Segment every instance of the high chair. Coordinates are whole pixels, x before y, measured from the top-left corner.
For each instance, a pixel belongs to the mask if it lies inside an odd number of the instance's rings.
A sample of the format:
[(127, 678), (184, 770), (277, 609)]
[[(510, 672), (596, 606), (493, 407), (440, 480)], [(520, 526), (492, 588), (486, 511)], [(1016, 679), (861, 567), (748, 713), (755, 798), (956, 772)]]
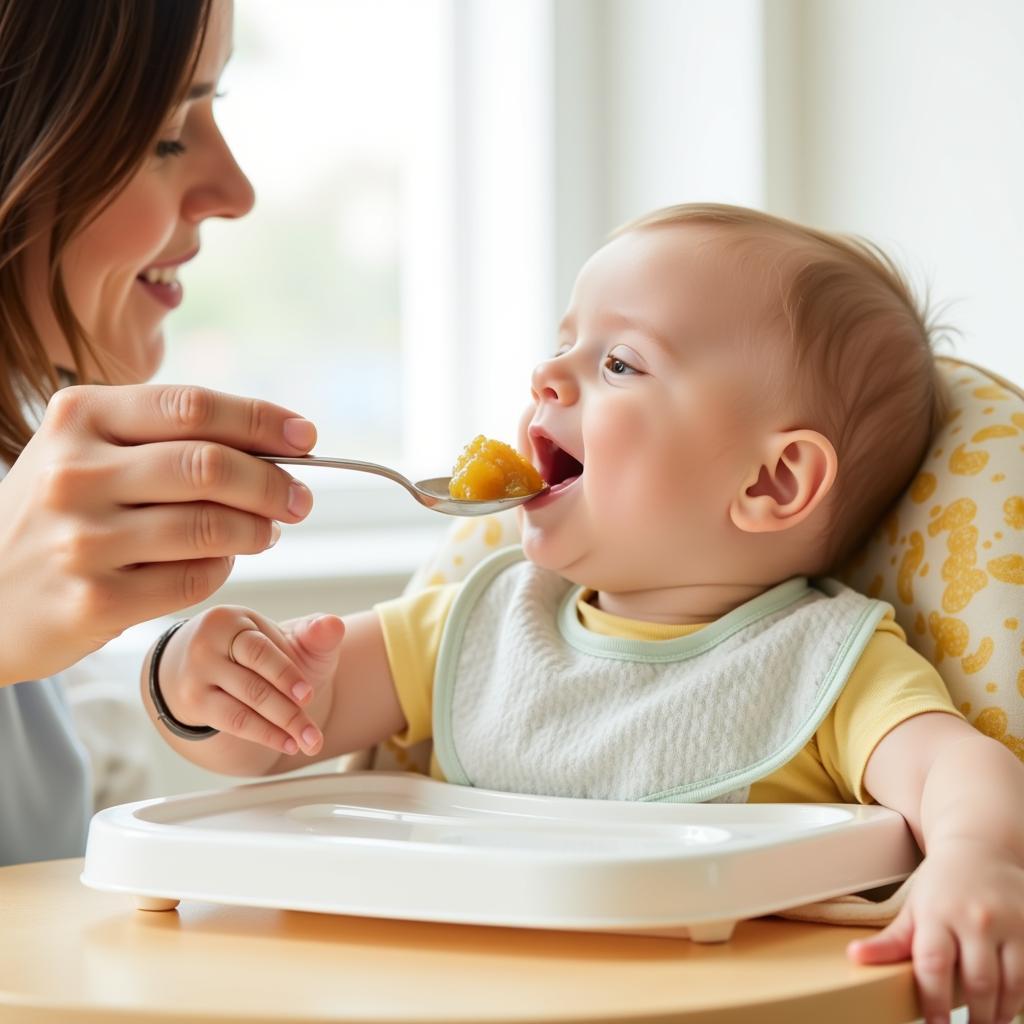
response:
[[(1005, 745), (1024, 762), (1024, 391), (993, 372), (960, 360), (942, 357), (938, 363), (950, 393), (949, 412), (912, 483), (861, 548), (837, 574), (853, 588), (891, 603), (910, 644), (939, 670), (959, 711), (980, 731)], [(407, 589), (460, 580), (488, 553), (520, 540), (514, 512), (455, 524), (434, 556), (416, 572)], [(427, 772), (430, 758), (430, 741), (406, 750), (390, 742), (355, 757), (352, 766)]]
[[(503, 928), (286, 911), (273, 904), (225, 905), (188, 898), (173, 913), (147, 914), (128, 909), (120, 892), (100, 892), (80, 885), (81, 859), (0, 868), (0, 1022), (32, 1019), (88, 1024), (115, 1019), (284, 1022), (400, 1020), (422, 1024), (457, 1021), (635, 1024), (639, 1019), (707, 1024), (861, 1024), (907, 1024), (917, 1016), (912, 971), (907, 963), (862, 967), (848, 962), (843, 951), (850, 938), (870, 935), (869, 930), (761, 918), (742, 922), (730, 942), (714, 946), (643, 936)], [(892, 604), (910, 642), (939, 668), (961, 712), (979, 729), (1024, 756), (1024, 393), (995, 375), (964, 362), (942, 361), (952, 394), (952, 411), (908, 490), (841, 577)], [(513, 519), (461, 523), (411, 585), (460, 578), (487, 552), (517, 540)], [(425, 769), (429, 752), (383, 747), (374, 753), (375, 767)]]

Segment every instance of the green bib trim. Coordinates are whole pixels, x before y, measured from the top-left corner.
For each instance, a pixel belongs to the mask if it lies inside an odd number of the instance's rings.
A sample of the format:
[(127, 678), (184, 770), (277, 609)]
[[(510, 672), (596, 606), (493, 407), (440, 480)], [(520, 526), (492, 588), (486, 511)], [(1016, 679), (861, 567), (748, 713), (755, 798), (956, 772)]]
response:
[[(563, 641), (583, 655), (599, 658), (657, 665), (684, 661), (706, 653), (757, 622), (807, 598), (812, 590), (832, 597), (847, 589), (829, 579), (816, 580), (813, 588), (806, 578), (798, 577), (783, 582), (694, 633), (673, 640), (657, 641), (624, 639), (592, 633), (579, 622), (576, 605), (583, 588), (566, 583), (568, 590), (557, 607), (557, 631)], [(831, 709), (888, 607), (884, 602), (863, 598), (863, 609), (857, 608), (811, 700), (793, 713), (803, 712), (793, 725), (778, 730), (788, 738), (775, 744), (768, 754), (731, 771), (723, 767), (717, 774), (646, 794), (637, 798), (646, 802), (704, 802), (746, 787), (781, 768), (807, 744)], [(459, 659), (473, 611), (484, 592), (501, 573), (525, 559), (520, 546), (499, 550), (481, 563), (467, 579), (455, 601), (442, 637), (435, 674), (433, 705), (435, 753), (446, 778), (455, 784), (474, 785), (456, 750), (452, 717)]]

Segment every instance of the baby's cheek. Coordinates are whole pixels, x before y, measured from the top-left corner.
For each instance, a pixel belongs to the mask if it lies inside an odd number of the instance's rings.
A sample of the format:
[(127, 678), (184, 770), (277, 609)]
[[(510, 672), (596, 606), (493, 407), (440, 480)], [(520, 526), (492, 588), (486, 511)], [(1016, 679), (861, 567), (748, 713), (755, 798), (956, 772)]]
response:
[(678, 544), (684, 534), (707, 536), (711, 524), (717, 521), (723, 486), (720, 471), (702, 438), (692, 435), (684, 439), (679, 435), (670, 433), (663, 437), (649, 438), (649, 444), (630, 445), (624, 450), (617, 478), (605, 488), (610, 507), (619, 523), (643, 532), (648, 544)]
[(614, 418), (609, 417), (587, 432), (584, 477), (588, 491), (615, 520), (644, 520), (678, 499), (678, 453), (644, 415), (619, 412)]
[(585, 448), (583, 455), (586, 476), (600, 474), (602, 478), (613, 483), (616, 479), (624, 481), (641, 471), (639, 463), (646, 460), (650, 446), (647, 440), (648, 432), (645, 428), (640, 417), (617, 410), (614, 415), (596, 416), (588, 423), (584, 423), (583, 433)]

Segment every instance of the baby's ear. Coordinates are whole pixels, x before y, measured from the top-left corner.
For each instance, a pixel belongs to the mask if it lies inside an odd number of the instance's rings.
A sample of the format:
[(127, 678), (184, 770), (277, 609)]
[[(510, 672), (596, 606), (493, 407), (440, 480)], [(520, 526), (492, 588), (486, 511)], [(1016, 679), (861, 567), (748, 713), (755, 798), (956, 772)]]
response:
[(801, 429), (769, 435), (762, 450), (762, 457), (730, 504), (730, 517), (736, 528), (751, 533), (782, 531), (797, 525), (807, 519), (831, 491), (837, 474), (838, 460), (834, 447), (828, 439), (816, 431)]

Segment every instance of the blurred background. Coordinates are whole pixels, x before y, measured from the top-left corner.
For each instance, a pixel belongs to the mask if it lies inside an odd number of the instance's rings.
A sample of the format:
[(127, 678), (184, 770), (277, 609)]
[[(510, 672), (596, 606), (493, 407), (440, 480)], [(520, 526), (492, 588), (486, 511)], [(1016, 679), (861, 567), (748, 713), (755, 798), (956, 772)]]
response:
[(258, 194), (256, 211), (241, 222), (208, 225), (201, 258), (187, 269), (187, 303), (170, 319), (170, 354), (163, 379), (204, 381), (288, 403), (318, 420), (323, 451), (405, 462), (428, 475), (445, 470), (460, 446), (479, 430), (510, 438), (532, 364), (547, 349), (577, 269), (612, 228), (637, 214), (668, 203), (709, 199), (749, 205), (830, 229), (864, 234), (888, 247), (957, 328), (956, 352), (1024, 381), (1024, 350), (1017, 328), (1018, 289), (1024, 279), (1024, 6), (1013, 0), (639, 0), (303, 0), (286, 8), (272, 0), (238, 0), (235, 54), (224, 76), (217, 115)]
[[(317, 420), (321, 453), (387, 461), (417, 477), (446, 473), (462, 445), (478, 432), (512, 441), (531, 366), (552, 347), (554, 330), (579, 266), (617, 224), (660, 205), (705, 199), (754, 206), (826, 229), (862, 234), (885, 246), (958, 331), (945, 349), (1024, 383), (1024, 345), (1018, 312), (1024, 273), (1024, 5), (1013, 0), (453, 0), (236, 0), (236, 44), (217, 109), (223, 131), (257, 190), (257, 207), (245, 220), (204, 226), (203, 253), (184, 273), (187, 301), (170, 319), (164, 381), (192, 381), (282, 402)], [(318, 497), (315, 513), (264, 556), (242, 560), (218, 600), (248, 604), (274, 615), (357, 608), (395, 593), (435, 545), (447, 522), (415, 505), (399, 488), (368, 477), (322, 470), (306, 474)]]

